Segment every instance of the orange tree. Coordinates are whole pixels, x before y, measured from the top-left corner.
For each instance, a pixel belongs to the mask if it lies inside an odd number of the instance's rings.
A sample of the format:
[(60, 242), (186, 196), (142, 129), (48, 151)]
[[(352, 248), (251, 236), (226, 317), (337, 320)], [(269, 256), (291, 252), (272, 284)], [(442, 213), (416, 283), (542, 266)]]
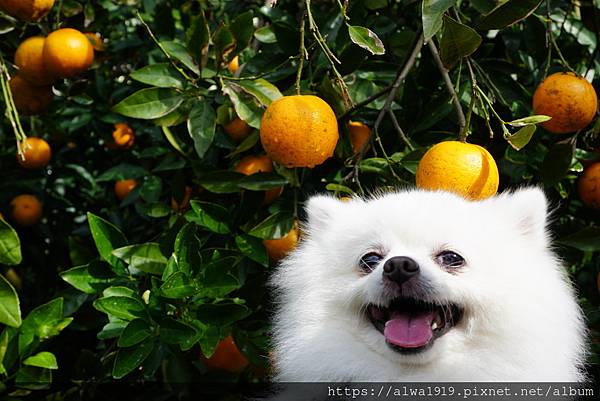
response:
[[(329, 192), (339, 197), (413, 185), (419, 160), (431, 146), (450, 139), (486, 147), (498, 166), (500, 191), (521, 185), (543, 185), (555, 209), (550, 227), (588, 318), (592, 347), (588, 371), (598, 379), (600, 280), (600, 242), (597, 104), (591, 84), (600, 72), (598, 45), (600, 21), (597, 2), (557, 0), (460, 1), (434, 0), (400, 2), (384, 0), (242, 1), (191, 0), (97, 1), (6, 1), (0, 1), (0, 101), (5, 117), (0, 126), (0, 212), (0, 302), (0, 397), (46, 399), (107, 399), (116, 382), (139, 384), (136, 395), (144, 400), (209, 392), (216, 399), (238, 391), (234, 384), (260, 382), (268, 373), (270, 305), (266, 281), (277, 260), (296, 244), (304, 199), (316, 192)], [(303, 106), (288, 102), (269, 117), (272, 128), (259, 131), (265, 109), (280, 98), (295, 95), (317, 95), (327, 122), (313, 130), (307, 120), (295, 116)], [(262, 147), (267, 130), (280, 142)], [(556, 72), (559, 78), (545, 81), (544, 90), (535, 91), (544, 78)], [(566, 104), (582, 112), (565, 113)], [(584, 86), (581, 96), (568, 91)]]

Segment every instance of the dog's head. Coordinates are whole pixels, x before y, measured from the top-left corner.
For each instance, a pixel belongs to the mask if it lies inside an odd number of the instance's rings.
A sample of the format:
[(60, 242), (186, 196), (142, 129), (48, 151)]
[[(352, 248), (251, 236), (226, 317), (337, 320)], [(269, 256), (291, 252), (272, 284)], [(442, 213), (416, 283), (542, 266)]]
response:
[(311, 335), (310, 330), (345, 330), (367, 347), (389, 360), (413, 365), (425, 363), (451, 349), (469, 350), (468, 343), (502, 342), (529, 335), (528, 328), (514, 329), (525, 320), (535, 320), (538, 308), (527, 303), (545, 301), (529, 299), (524, 295), (546, 274), (557, 275), (551, 271), (556, 264), (548, 247), (546, 231), (546, 198), (540, 189), (526, 189), (478, 202), (471, 202), (449, 193), (418, 191), (384, 194), (365, 201), (358, 198), (345, 202), (326, 196), (317, 196), (310, 199), (307, 206), (308, 220), (304, 228), (305, 239), (299, 248), (284, 264), (278, 280), (286, 301), (294, 305), (288, 311), (304, 322), (304, 335)]

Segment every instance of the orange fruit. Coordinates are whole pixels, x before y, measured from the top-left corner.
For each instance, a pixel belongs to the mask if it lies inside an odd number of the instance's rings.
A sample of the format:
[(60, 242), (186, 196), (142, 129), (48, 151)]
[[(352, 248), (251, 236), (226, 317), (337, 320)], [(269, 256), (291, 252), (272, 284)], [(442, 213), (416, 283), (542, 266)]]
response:
[(223, 128), (230, 138), (236, 142), (240, 142), (248, 136), (253, 129), (244, 121), (238, 117), (235, 117), (232, 121), (224, 125)]
[(16, 109), (21, 115), (26, 116), (36, 115), (41, 113), (51, 104), (53, 97), (52, 91), (50, 86), (35, 86), (18, 75), (11, 78), (9, 84), (15, 105)]
[(313, 167), (320, 164), (333, 155), (339, 136), (336, 116), (331, 108), (325, 101), (318, 97), (310, 95), (295, 95), (282, 97), (272, 102), (267, 108), (261, 120), (260, 137), (263, 147), (270, 158), (276, 162), (287, 167)]
[(249, 365), (249, 361), (245, 357), (238, 349), (231, 335), (219, 342), (215, 351), (210, 358), (206, 358), (201, 355), (201, 358), (207, 368), (213, 370), (222, 370), (234, 373), (240, 373)]
[(32, 195), (23, 194), (17, 196), (11, 200), (10, 204), (12, 220), (18, 225), (22, 227), (27, 227), (35, 225), (39, 221), (42, 216), (42, 205), (38, 198)]
[(267, 240), (263, 240), (263, 244), (265, 247), (270, 260), (275, 262), (278, 261), (284, 257), (295, 248), (298, 242), (299, 236), (299, 231), (296, 225), (285, 235), (281, 238), (277, 239)]
[(184, 191), (183, 198), (179, 200), (175, 199), (175, 197), (171, 197), (171, 207), (174, 211), (179, 212), (186, 210), (188, 208), (191, 198), (193, 190), (190, 186), (185, 186)]
[(435, 145), (428, 150), (419, 163), (416, 174), (416, 183), (417, 187), (430, 190), (443, 190), (456, 193), (472, 200), (478, 200), (493, 196), (497, 192), (499, 181), (499, 175), (496, 163), (493, 158), (485, 148), (477, 145), (455, 141), (445, 141)]
[(116, 181), (114, 187), (114, 191), (116, 195), (119, 200), (123, 200), (137, 185), (137, 181), (133, 179), (126, 179), (122, 180)]
[(354, 154), (358, 154), (365, 145), (369, 140), (371, 132), (371, 129), (366, 125), (361, 122), (356, 122), (350, 121), (348, 124), (348, 128), (353, 151)]
[(92, 65), (94, 57), (94, 50), (92, 45), (86, 36), (77, 30), (70, 28), (63, 28), (50, 33), (47, 37), (44, 45), (43, 54), (44, 62), (48, 70), (57, 77), (68, 78), (73, 77), (85, 71)]
[(237, 56), (235, 56), (230, 62), (227, 67), (229, 71), (233, 74), (235, 74), (239, 68), (239, 57)]
[(600, 162), (596, 162), (585, 168), (583, 174), (579, 179), (578, 184), (578, 194), (583, 203), (589, 207), (596, 208), (600, 208)]
[(551, 120), (541, 123), (542, 127), (553, 133), (569, 133), (585, 128), (593, 119), (597, 110), (597, 95), (592, 85), (586, 79), (570, 72), (565, 73), (556, 73), (549, 76), (537, 87), (533, 97), (533, 113), (550, 116)]
[(89, 32), (85, 32), (84, 34), (88, 39), (92, 45), (93, 49), (97, 51), (101, 52), (106, 50), (106, 46), (100, 34), (99, 33)]
[(15, 17), (16, 18), (27, 21), (36, 21), (44, 17), (50, 11), (54, 4), (55, 0), (0, 0), (0, 10)]
[(114, 147), (120, 149), (128, 149), (132, 147), (135, 141), (135, 133), (133, 129), (129, 125), (125, 123), (116, 123), (114, 126), (114, 130), (112, 134), (114, 141)]
[[(250, 155), (243, 158), (236, 165), (234, 169), (236, 171), (246, 175), (251, 175), (260, 172), (273, 172), (273, 166), (270, 157), (264, 155), (260, 156), (254, 156)], [(283, 191), (282, 186), (277, 188), (273, 188), (265, 191), (265, 196), (263, 204), (269, 204), (279, 197)]]
[(25, 140), (24, 153), (24, 160), (19, 154), (17, 157), (19, 164), (26, 169), (37, 169), (45, 167), (48, 165), (51, 159), (51, 149), (48, 143), (44, 139), (35, 137), (29, 137)]
[(50, 84), (54, 81), (54, 77), (48, 72), (44, 63), (43, 50), (45, 42), (45, 38), (41, 36), (34, 36), (27, 39), (20, 44), (15, 52), (14, 61), (19, 70), (19, 75), (34, 85), (46, 85)]

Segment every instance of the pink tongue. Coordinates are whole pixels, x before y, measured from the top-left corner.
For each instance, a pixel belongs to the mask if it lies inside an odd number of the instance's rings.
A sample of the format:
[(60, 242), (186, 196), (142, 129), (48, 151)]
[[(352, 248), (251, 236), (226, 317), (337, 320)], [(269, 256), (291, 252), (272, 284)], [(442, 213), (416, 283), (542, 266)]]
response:
[(434, 318), (434, 311), (430, 312), (423, 312), (416, 314), (411, 314), (403, 312), (395, 312), (385, 324), (384, 335), (387, 341), (394, 345), (406, 348), (416, 348), (426, 345), (433, 336), (431, 325)]

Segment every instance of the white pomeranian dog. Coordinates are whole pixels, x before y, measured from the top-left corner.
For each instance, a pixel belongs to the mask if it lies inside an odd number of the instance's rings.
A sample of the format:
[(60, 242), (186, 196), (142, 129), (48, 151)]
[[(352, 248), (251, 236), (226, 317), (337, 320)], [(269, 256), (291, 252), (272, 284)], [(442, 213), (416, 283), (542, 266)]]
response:
[(275, 380), (280, 381), (578, 381), (586, 379), (582, 367), (586, 352), (584, 319), (563, 265), (552, 251), (547, 230), (547, 202), (542, 190), (530, 187), (481, 201), (469, 201), (449, 193), (415, 190), (379, 195), (367, 200), (357, 198), (344, 202), (328, 196), (313, 196), (307, 203), (308, 220), (303, 229), (304, 237), (297, 249), (282, 262), (272, 278), (277, 308), (274, 321), (274, 354)]

